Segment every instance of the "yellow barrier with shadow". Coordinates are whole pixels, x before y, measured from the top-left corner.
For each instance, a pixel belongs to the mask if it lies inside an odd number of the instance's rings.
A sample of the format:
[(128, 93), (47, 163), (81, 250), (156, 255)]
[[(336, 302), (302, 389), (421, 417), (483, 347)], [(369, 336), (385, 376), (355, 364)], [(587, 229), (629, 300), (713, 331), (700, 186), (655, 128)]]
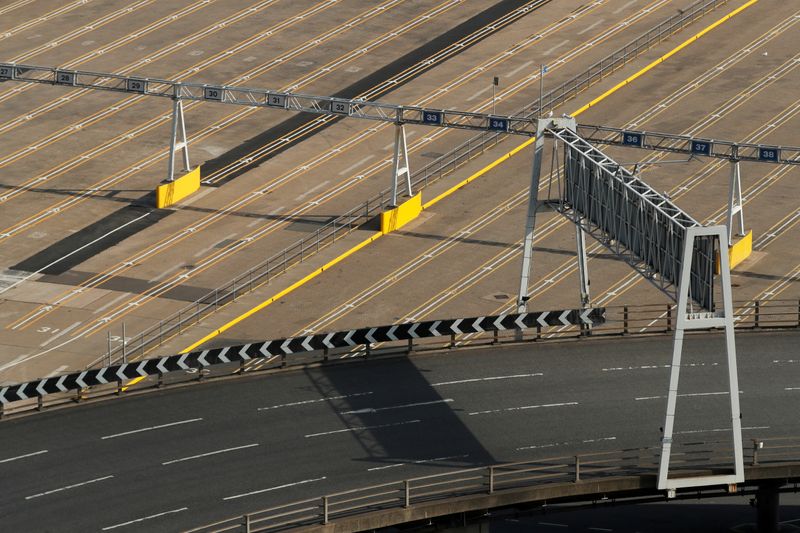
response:
[(162, 208), (169, 207), (196, 192), (200, 187), (200, 166), (198, 166), (186, 174), (175, 180), (158, 186), (156, 190), (156, 208)]
[[(752, 251), (752, 229), (738, 241), (729, 247), (728, 251), (729, 257), (729, 265), (731, 270), (751, 255)], [(715, 263), (715, 273), (720, 274), (719, 256), (717, 254), (717, 259)]]
[(381, 233), (386, 234), (399, 229), (419, 216), (423, 209), (421, 198), (421, 194), (419, 192), (408, 200), (393, 208), (381, 213), (380, 220)]

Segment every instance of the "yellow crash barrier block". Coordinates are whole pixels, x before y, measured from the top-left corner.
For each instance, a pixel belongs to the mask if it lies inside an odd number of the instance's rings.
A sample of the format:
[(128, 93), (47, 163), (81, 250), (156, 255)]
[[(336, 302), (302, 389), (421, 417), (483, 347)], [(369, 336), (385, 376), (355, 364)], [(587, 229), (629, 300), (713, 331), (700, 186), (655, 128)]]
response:
[(197, 191), (200, 187), (200, 165), (196, 168), (172, 182), (159, 185), (156, 190), (156, 208), (164, 208), (173, 205)]
[(421, 193), (417, 193), (413, 197), (394, 208), (381, 213), (381, 233), (386, 234), (399, 229), (411, 221), (418, 217), (422, 210)]
[[(747, 234), (738, 241), (729, 247), (729, 263), (731, 270), (752, 254), (752, 229)], [(716, 274), (720, 274), (719, 256), (717, 259), (715, 269)]]

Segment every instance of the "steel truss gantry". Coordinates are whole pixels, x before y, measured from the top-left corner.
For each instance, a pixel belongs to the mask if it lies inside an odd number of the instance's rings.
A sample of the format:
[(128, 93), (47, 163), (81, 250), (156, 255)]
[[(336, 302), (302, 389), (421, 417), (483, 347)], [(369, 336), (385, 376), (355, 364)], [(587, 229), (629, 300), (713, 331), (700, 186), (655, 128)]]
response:
[[(410, 174), (404, 128), (406, 124), (531, 136), (537, 133), (537, 119), (530, 116), (511, 116), (399, 105), (355, 99), (310, 95), (266, 89), (210, 84), (180, 82), (172, 80), (33, 65), (0, 62), (0, 81), (15, 81), (168, 98), (178, 102), (173, 105), (172, 128), (167, 179), (173, 181), (175, 153), (182, 148), (184, 167), (189, 170), (188, 144), (183, 113), (182, 100), (205, 101), (251, 107), (261, 107), (322, 115), (332, 118), (347, 117), (393, 123), (397, 126), (392, 177), (392, 205), (396, 204), (398, 180), (405, 176), (410, 195)], [(742, 143), (669, 134), (577, 124), (573, 130), (589, 142), (629, 146), (730, 160), (736, 163), (738, 177), (738, 161), (753, 161), (783, 164), (800, 164), (800, 148)], [(741, 199), (736, 206), (732, 199), (729, 208), (729, 220), (737, 205), (741, 214)]]
[[(587, 262), (584, 238), (586, 231), (677, 302), (677, 317), (658, 480), (658, 487), (672, 497), (679, 488), (714, 485), (733, 485), (744, 481), (743, 456), (729, 258), (725, 251), (728, 247), (728, 230), (723, 226), (705, 227), (578, 134), (574, 118), (540, 119), (537, 129), (523, 249), (517, 312), (527, 311), (529, 285), (544, 142), (546, 135), (564, 145), (564, 177), (557, 175), (559, 192), (558, 211), (575, 224), (581, 302), (584, 307), (590, 305)], [(723, 328), (725, 332), (733, 455), (733, 473), (700, 477), (670, 478), (669, 472), (684, 335), (689, 329)], [(722, 304), (720, 309), (715, 308), (713, 283), (715, 260), (719, 261)], [(696, 313), (690, 301), (698, 302), (703, 310)]]

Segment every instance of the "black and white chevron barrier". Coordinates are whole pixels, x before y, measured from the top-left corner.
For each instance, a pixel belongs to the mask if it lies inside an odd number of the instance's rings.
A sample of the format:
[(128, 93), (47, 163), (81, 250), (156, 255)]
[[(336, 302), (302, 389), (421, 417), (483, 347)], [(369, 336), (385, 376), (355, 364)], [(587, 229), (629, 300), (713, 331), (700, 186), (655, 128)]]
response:
[(0, 403), (4, 404), (44, 396), (48, 394), (79, 390), (94, 386), (176, 371), (203, 368), (213, 365), (295, 354), (313, 351), (412, 339), (539, 327), (579, 325), (597, 325), (605, 322), (605, 308), (551, 311), (439, 320), (374, 327), (274, 340), (217, 348), (142, 360), (137, 362), (72, 373), (0, 388)]

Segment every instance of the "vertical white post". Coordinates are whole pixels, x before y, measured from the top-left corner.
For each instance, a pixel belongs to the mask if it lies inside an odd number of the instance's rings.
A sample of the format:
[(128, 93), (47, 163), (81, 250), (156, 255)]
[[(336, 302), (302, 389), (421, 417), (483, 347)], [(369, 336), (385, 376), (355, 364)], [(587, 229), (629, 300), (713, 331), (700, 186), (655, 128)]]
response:
[(394, 151), (392, 172), (391, 195), (390, 204), (393, 208), (397, 206), (397, 195), (398, 181), (401, 176), (405, 175), (408, 196), (412, 195), (411, 179), (410, 167), (407, 148), (406, 134), (402, 123), (397, 123), (395, 129), (395, 136)]
[(738, 236), (742, 236), (745, 234), (743, 212), (743, 205), (741, 188), (740, 164), (739, 160), (731, 160), (731, 170), (729, 186), (729, 193), (727, 219), (727, 225), (728, 243), (732, 242), (734, 234), (733, 229), (734, 221), (734, 217), (738, 214), (739, 229)]
[[(167, 181), (171, 182), (174, 181), (174, 170), (175, 154), (177, 150), (183, 150), (183, 171), (187, 173), (190, 169), (190, 165), (183, 109), (182, 100), (178, 98), (173, 98), (173, 108), (171, 130), (170, 145)], [(177, 140), (180, 133), (180, 141)]]
[[(729, 260), (727, 252), (728, 244), (727, 238), (728, 228), (721, 226), (688, 228), (685, 239), (681, 274), (679, 282), (676, 323), (670, 379), (667, 401), (667, 410), (663, 428), (662, 451), (658, 476), (658, 489), (667, 490), (674, 495), (674, 490), (678, 488), (741, 483), (744, 479), (743, 453), (739, 399), (738, 373), (736, 357)], [(734, 475), (695, 476), (669, 479), (670, 455), (673, 435), (684, 332), (693, 329), (721, 328), (725, 329), (730, 405), (730, 415), (734, 457)], [(687, 309), (694, 238), (702, 235), (712, 235), (718, 238), (721, 283), (723, 302), (722, 311), (687, 314)]]
[(540, 120), (537, 124), (537, 130), (534, 148), (528, 206), (525, 233), (523, 243), (522, 264), (517, 305), (517, 313), (527, 313), (528, 288), (532, 265), (532, 256), (535, 231), (535, 220), (538, 203), (538, 192), (540, 180), (543, 152), (545, 123)]
[(585, 233), (580, 224), (583, 217), (577, 217), (575, 221), (577, 258), (579, 274), (580, 305), (584, 309), (588, 308), (590, 304), (590, 284), (588, 274), (588, 262), (586, 252)]

